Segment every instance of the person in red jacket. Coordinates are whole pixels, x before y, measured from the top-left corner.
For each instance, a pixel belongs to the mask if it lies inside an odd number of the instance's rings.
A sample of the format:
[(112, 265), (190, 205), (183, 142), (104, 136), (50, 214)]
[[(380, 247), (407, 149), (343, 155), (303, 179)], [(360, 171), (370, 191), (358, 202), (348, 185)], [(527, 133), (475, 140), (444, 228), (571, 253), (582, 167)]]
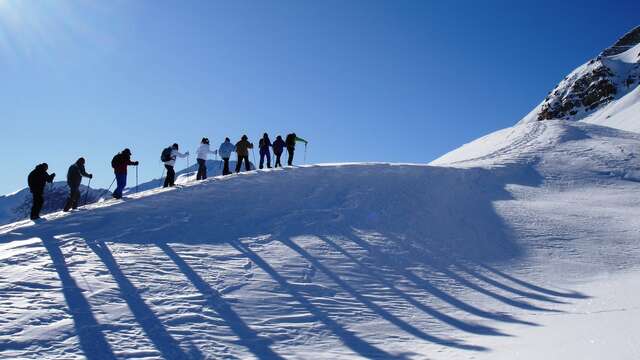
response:
[(112, 160), (112, 165), (116, 178), (117, 186), (113, 193), (113, 198), (118, 199), (122, 198), (122, 192), (126, 186), (127, 176), (127, 167), (131, 165), (138, 166), (139, 162), (137, 161), (131, 161), (131, 152), (127, 147), (123, 151), (115, 155)]

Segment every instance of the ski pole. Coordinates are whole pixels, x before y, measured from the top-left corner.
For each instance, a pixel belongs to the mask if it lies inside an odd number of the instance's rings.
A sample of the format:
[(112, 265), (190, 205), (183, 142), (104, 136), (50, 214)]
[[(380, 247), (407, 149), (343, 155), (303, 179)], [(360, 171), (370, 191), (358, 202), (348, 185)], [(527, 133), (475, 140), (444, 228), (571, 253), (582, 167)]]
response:
[(164, 175), (165, 170), (163, 166), (163, 168), (162, 173), (160, 178), (159, 180), (160, 184), (158, 185), (162, 186), (163, 184), (162, 182)]
[(90, 188), (91, 178), (89, 178), (89, 179), (86, 192), (85, 193), (84, 201), (84, 205), (87, 205), (87, 201), (88, 195)]
[(135, 169), (136, 167), (136, 193), (138, 193), (138, 165), (136, 165)]
[(255, 151), (252, 147), (252, 152), (253, 160), (254, 170), (256, 167), (256, 160), (255, 155)]
[(304, 158), (304, 164), (306, 164), (307, 147), (307, 143), (305, 143), (305, 147)]
[(102, 196), (106, 194), (106, 193), (110, 191), (111, 187), (112, 187), (116, 180), (116, 177), (114, 177), (114, 178), (108, 189), (101, 193), (99, 197), (97, 198), (102, 198)]

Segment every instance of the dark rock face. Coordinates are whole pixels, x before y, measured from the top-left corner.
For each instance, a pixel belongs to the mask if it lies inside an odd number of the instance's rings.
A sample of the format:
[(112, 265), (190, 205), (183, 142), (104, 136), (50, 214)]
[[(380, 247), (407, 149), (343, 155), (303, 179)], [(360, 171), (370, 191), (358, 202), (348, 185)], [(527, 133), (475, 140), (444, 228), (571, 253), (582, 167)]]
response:
[(611, 61), (608, 57), (620, 54), (626, 51), (640, 43), (640, 27), (639, 25), (621, 38), (613, 45), (602, 52), (598, 57), (591, 60), (564, 79), (553, 89), (545, 99), (537, 116), (537, 120), (560, 119), (574, 119), (576, 115), (581, 118), (598, 109), (615, 99), (617, 95), (621, 96), (640, 83), (640, 53), (635, 64), (624, 68), (612, 66), (618, 73), (614, 72), (607, 64), (612, 65)]
[(600, 56), (611, 56), (619, 54), (640, 43), (640, 26), (638, 26), (632, 30), (621, 38), (614, 44), (602, 52)]
[(598, 63), (598, 66), (586, 74), (576, 79), (571, 85), (562, 87), (557, 86), (551, 95), (547, 97), (538, 116), (538, 120), (560, 119), (577, 114), (576, 107), (583, 107), (588, 111), (592, 110), (613, 100), (618, 90), (611, 80), (615, 74), (602, 63)]

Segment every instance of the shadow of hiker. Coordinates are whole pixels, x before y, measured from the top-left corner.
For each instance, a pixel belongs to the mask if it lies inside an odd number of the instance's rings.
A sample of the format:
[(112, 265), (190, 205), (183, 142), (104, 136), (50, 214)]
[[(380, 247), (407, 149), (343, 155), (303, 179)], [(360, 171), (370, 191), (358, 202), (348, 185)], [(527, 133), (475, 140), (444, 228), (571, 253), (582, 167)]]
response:
[(166, 243), (155, 243), (177, 266), (180, 270), (203, 296), (206, 300), (208, 305), (212, 308), (224, 319), (226, 323), (231, 329), (240, 339), (239, 344), (244, 346), (259, 359), (284, 359), (274, 351), (270, 347), (271, 340), (259, 337), (257, 333), (248, 326), (223, 298), (221, 294), (215, 290), (203, 279), (197, 274), (195, 270)]
[(385, 279), (383, 275), (379, 274), (376, 270), (357, 259), (338, 244), (327, 237), (320, 237), (320, 239), (363, 269), (366, 274), (372, 279), (383, 285), (397, 296), (406, 301), (413, 306), (440, 321), (460, 330), (472, 333), (486, 335), (494, 335), (507, 336), (507, 335), (491, 327), (470, 323), (454, 318), (420, 302), (412, 296), (399, 289), (389, 281)]
[(482, 267), (491, 272), (508, 280), (530, 289), (534, 291), (552, 296), (567, 298), (580, 299), (586, 299), (591, 297), (576, 291), (568, 292), (561, 292), (545, 288), (517, 278), (512, 275), (509, 275), (490, 266), (486, 264), (478, 264)]
[(193, 346), (187, 354), (181, 347), (176, 339), (174, 339), (160, 320), (142, 298), (139, 294), (138, 290), (124, 274), (107, 245), (101, 241), (93, 242), (88, 240), (86, 243), (105, 265), (118, 285), (122, 297), (127, 303), (137, 322), (141, 325), (144, 332), (165, 359), (201, 359), (205, 357)]
[(232, 240), (228, 243), (241, 253), (245, 255), (254, 263), (270, 276), (284, 289), (294, 298), (338, 337), (345, 346), (361, 356), (371, 359), (406, 359), (408, 354), (391, 354), (367, 342), (334, 320), (323, 310), (316, 306), (303, 295), (294, 287), (289, 284), (288, 280), (281, 275), (274, 269), (261, 257), (255, 252), (238, 240)]
[(86, 358), (90, 360), (96, 359), (117, 359), (105, 337), (98, 322), (94, 316), (91, 306), (69, 271), (64, 255), (58, 245), (58, 240), (50, 236), (44, 235), (40, 238), (50, 257), (62, 284), (62, 291), (70, 312), (73, 318), (74, 324), (81, 348)]
[[(507, 314), (489, 312), (476, 307), (452, 296), (440, 289), (429, 281), (419, 276), (407, 268), (409, 264), (397, 264), (386, 259), (390, 258), (375, 246), (362, 239), (356, 235), (344, 233), (341, 235), (347, 240), (356, 244), (371, 255), (372, 260), (383, 266), (385, 265), (390, 266), (398, 273), (410, 281), (419, 289), (423, 290), (449, 304), (459, 309), (474, 315), (492, 320), (510, 323), (516, 323), (533, 326), (539, 325), (532, 322), (521, 320)], [(435, 265), (431, 262), (431, 256), (418, 249), (411, 248), (411, 252), (418, 255), (424, 259), (431, 265)], [(499, 295), (478, 286), (476, 286), (481, 292), (492, 297)], [(403, 243), (398, 240), (398, 244)]]
[(433, 343), (455, 348), (478, 351), (487, 351), (485, 347), (464, 344), (457, 341), (442, 338), (428, 334), (403, 320), (395, 316), (370, 300), (352, 287), (306, 251), (289, 239), (280, 239), (279, 241), (290, 248), (308, 261), (314, 266), (319, 269), (334, 282), (350, 294), (356, 299), (375, 313), (404, 331), (420, 339), (428, 341)]
[[(408, 251), (415, 256), (419, 255), (421, 264), (430, 267), (452, 279), (461, 285), (492, 298), (498, 301), (511, 306), (527, 310), (546, 312), (563, 312), (559, 310), (544, 308), (525, 301), (514, 299), (490, 290), (471, 281), (449, 268), (452, 266), (465, 269), (467, 273), (477, 278), (476, 273), (472, 270), (463, 266), (460, 261), (436, 248), (423, 249), (412, 244), (407, 243), (398, 238), (394, 238), (396, 244)], [(350, 238), (364, 249), (371, 251), (372, 247), (364, 240), (357, 237), (359, 236), (354, 236)], [(521, 296), (524, 292), (518, 292)], [(535, 296), (536, 300), (541, 297)], [(446, 259), (446, 262), (439, 259)]]

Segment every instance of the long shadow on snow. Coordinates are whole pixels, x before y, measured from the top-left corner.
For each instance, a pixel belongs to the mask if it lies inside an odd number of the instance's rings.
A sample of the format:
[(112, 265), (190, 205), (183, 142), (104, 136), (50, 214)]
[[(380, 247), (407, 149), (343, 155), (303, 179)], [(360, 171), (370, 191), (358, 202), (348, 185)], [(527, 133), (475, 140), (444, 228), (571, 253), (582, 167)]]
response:
[(422, 303), (410, 295), (400, 290), (390, 281), (385, 279), (384, 275), (378, 273), (378, 271), (357, 259), (338, 244), (327, 237), (320, 237), (320, 239), (326, 243), (363, 269), (366, 274), (373, 280), (378, 282), (394, 293), (398, 297), (404, 300), (416, 308), (421, 310), (432, 317), (460, 330), (472, 333), (487, 335), (500, 335), (505, 336), (506, 334), (500, 332), (494, 328), (486, 326), (474, 324), (459, 320), (450, 316)]
[[(413, 254), (419, 254), (425, 265), (435, 270), (444, 274), (458, 283), (470, 289), (508, 305), (525, 310), (547, 312), (561, 312), (561, 311), (537, 306), (525, 301), (513, 299), (509, 297), (490, 290), (472, 281), (452, 270), (451, 267), (456, 267), (461, 269), (466, 273), (478, 279), (483, 279), (485, 283), (494, 285), (499, 288), (508, 289), (513, 289), (513, 288), (490, 279), (479, 274), (470, 268), (463, 265), (461, 260), (447, 255), (436, 249), (423, 249), (396, 238), (396, 243), (400, 244)], [(517, 291), (516, 295), (530, 294), (525, 292)], [(540, 300), (540, 296), (535, 295), (532, 299)], [(358, 244), (364, 247), (366, 244), (361, 241)], [(554, 301), (560, 303), (560, 301)]]
[(374, 359), (402, 359), (406, 358), (408, 354), (394, 355), (383, 350), (367, 342), (331, 318), (328, 313), (315, 305), (293, 286), (291, 286), (286, 278), (281, 275), (260, 256), (239, 240), (232, 240), (228, 243), (241, 253), (246, 255), (249, 259), (275, 280), (282, 288), (287, 290), (291, 296), (295, 299), (328, 328), (340, 339), (342, 343), (361, 356)]
[[(425, 291), (439, 299), (459, 309), (476, 316), (502, 322), (518, 323), (526, 325), (538, 326), (537, 324), (519, 319), (507, 314), (495, 313), (480, 309), (457, 298), (440, 289), (430, 281), (416, 274), (408, 268), (410, 264), (405, 263), (399, 264), (388, 260), (389, 256), (383, 253), (373, 245), (355, 235), (346, 235), (347, 240), (356, 244), (371, 254), (377, 265), (382, 266), (391, 266), (395, 271), (414, 284), (417, 288)], [(509, 299), (504, 298), (485, 289), (474, 284), (472, 288), (484, 294), (490, 294), (491, 297), (497, 297), (509, 303)], [(431, 267), (435, 266), (430, 257), (426, 257), (419, 252), (414, 253), (419, 254)], [(528, 306), (524, 303), (517, 302), (513, 303), (518, 306)], [(437, 264), (434, 269), (438, 268)]]
[[(342, 288), (368, 308), (375, 313), (404, 331), (416, 337), (433, 343), (461, 349), (481, 351), (488, 349), (478, 346), (468, 345), (455, 341), (449, 340), (428, 334), (394, 315), (369, 299), (347, 283), (336, 274), (330, 270), (314, 257), (291, 240), (289, 239), (280, 239), (281, 242), (296, 252), (328, 276), (331, 280)], [(463, 327), (470, 332), (471, 325), (457, 321), (455, 324), (459, 327)], [(483, 332), (497, 334), (495, 330), (488, 328), (484, 328)], [(448, 323), (453, 324), (453, 318), (447, 317)], [(473, 332), (478, 332), (481, 327), (476, 327)], [(412, 305), (416, 306), (416, 302), (412, 300)], [(426, 312), (426, 306), (420, 308)]]
[(576, 291), (566, 292), (562, 292), (542, 287), (520, 279), (513, 276), (514, 275), (509, 275), (497, 269), (486, 264), (480, 264), (480, 266), (493, 273), (515, 283), (532, 290), (552, 296), (565, 298), (584, 299), (589, 298), (589, 296)]
[[(394, 316), (369, 300), (347, 282), (331, 272), (305, 250), (288, 239), (301, 235), (353, 235), (353, 229), (364, 229), (400, 239), (399, 243), (421, 248), (426, 256), (420, 262), (425, 269), (434, 268), (464, 286), (502, 302), (523, 309), (541, 311), (547, 310), (491, 291), (450, 270), (446, 262), (439, 261), (436, 257), (454, 258), (477, 263), (499, 262), (519, 256), (523, 252), (492, 205), (496, 201), (513, 199), (505, 187), (508, 183), (536, 187), (543, 179), (529, 165), (516, 165), (493, 170), (408, 166), (378, 165), (371, 167), (354, 165), (334, 168), (299, 168), (270, 172), (258, 172), (222, 179), (211, 179), (194, 186), (87, 212), (79, 219), (72, 216), (29, 229), (22, 235), (37, 234), (42, 230), (60, 225), (67, 232), (78, 228), (86, 239), (104, 239), (125, 243), (155, 243), (159, 238), (187, 244), (199, 244), (203, 233), (214, 233), (220, 241), (271, 234), (322, 270), (336, 283), (377, 314), (409, 333), (426, 340), (455, 347), (474, 348), (427, 334)], [(360, 353), (386, 357), (390, 355), (363, 341), (334, 321), (293, 288), (287, 286), (287, 280), (249, 249), (234, 241), (229, 243), (253, 260), (340, 337), (346, 345)], [(500, 321), (521, 322), (507, 315), (489, 313), (458, 300), (405, 269), (397, 271), (431, 294), (469, 313)], [(432, 313), (462, 329), (480, 330), (459, 320)], [(146, 226), (115, 231), (122, 224), (130, 224), (132, 215)], [(182, 271), (205, 291), (209, 290), (184, 266)], [(225, 203), (231, 197), (235, 206), (210, 206), (218, 202)], [(408, 296), (395, 294), (399, 297), (416, 305)], [(177, 210), (166, 212), (167, 201)], [(305, 182), (313, 178), (312, 186)]]
[(58, 240), (51, 236), (42, 235), (41, 238), (43, 244), (50, 256), (59, 278), (62, 284), (62, 291), (73, 319), (80, 346), (87, 359), (117, 359), (112, 349), (101, 330), (101, 326), (94, 316), (91, 306), (86, 298), (84, 297), (82, 289), (78, 286), (75, 280), (72, 276), (66, 263), (64, 255), (58, 245)]
[(136, 320), (141, 326), (147, 336), (165, 359), (202, 359), (203, 355), (193, 346), (187, 354), (180, 346), (178, 341), (174, 339), (154, 312), (145, 302), (139, 294), (138, 290), (124, 274), (107, 245), (101, 241), (95, 242), (87, 241), (87, 244), (91, 249), (101, 260), (105, 265), (118, 285), (122, 297), (127, 303)]
[(201, 278), (193, 268), (183, 259), (166, 243), (157, 243), (156, 245), (173, 261), (194, 286), (203, 295), (206, 300), (208, 305), (216, 311), (225, 321), (232, 330), (240, 339), (240, 344), (246, 347), (259, 359), (281, 359), (283, 358), (273, 351), (269, 346), (271, 342), (269, 339), (259, 337), (257, 333), (249, 327), (224, 299), (220, 293), (212, 288), (205, 280)]

